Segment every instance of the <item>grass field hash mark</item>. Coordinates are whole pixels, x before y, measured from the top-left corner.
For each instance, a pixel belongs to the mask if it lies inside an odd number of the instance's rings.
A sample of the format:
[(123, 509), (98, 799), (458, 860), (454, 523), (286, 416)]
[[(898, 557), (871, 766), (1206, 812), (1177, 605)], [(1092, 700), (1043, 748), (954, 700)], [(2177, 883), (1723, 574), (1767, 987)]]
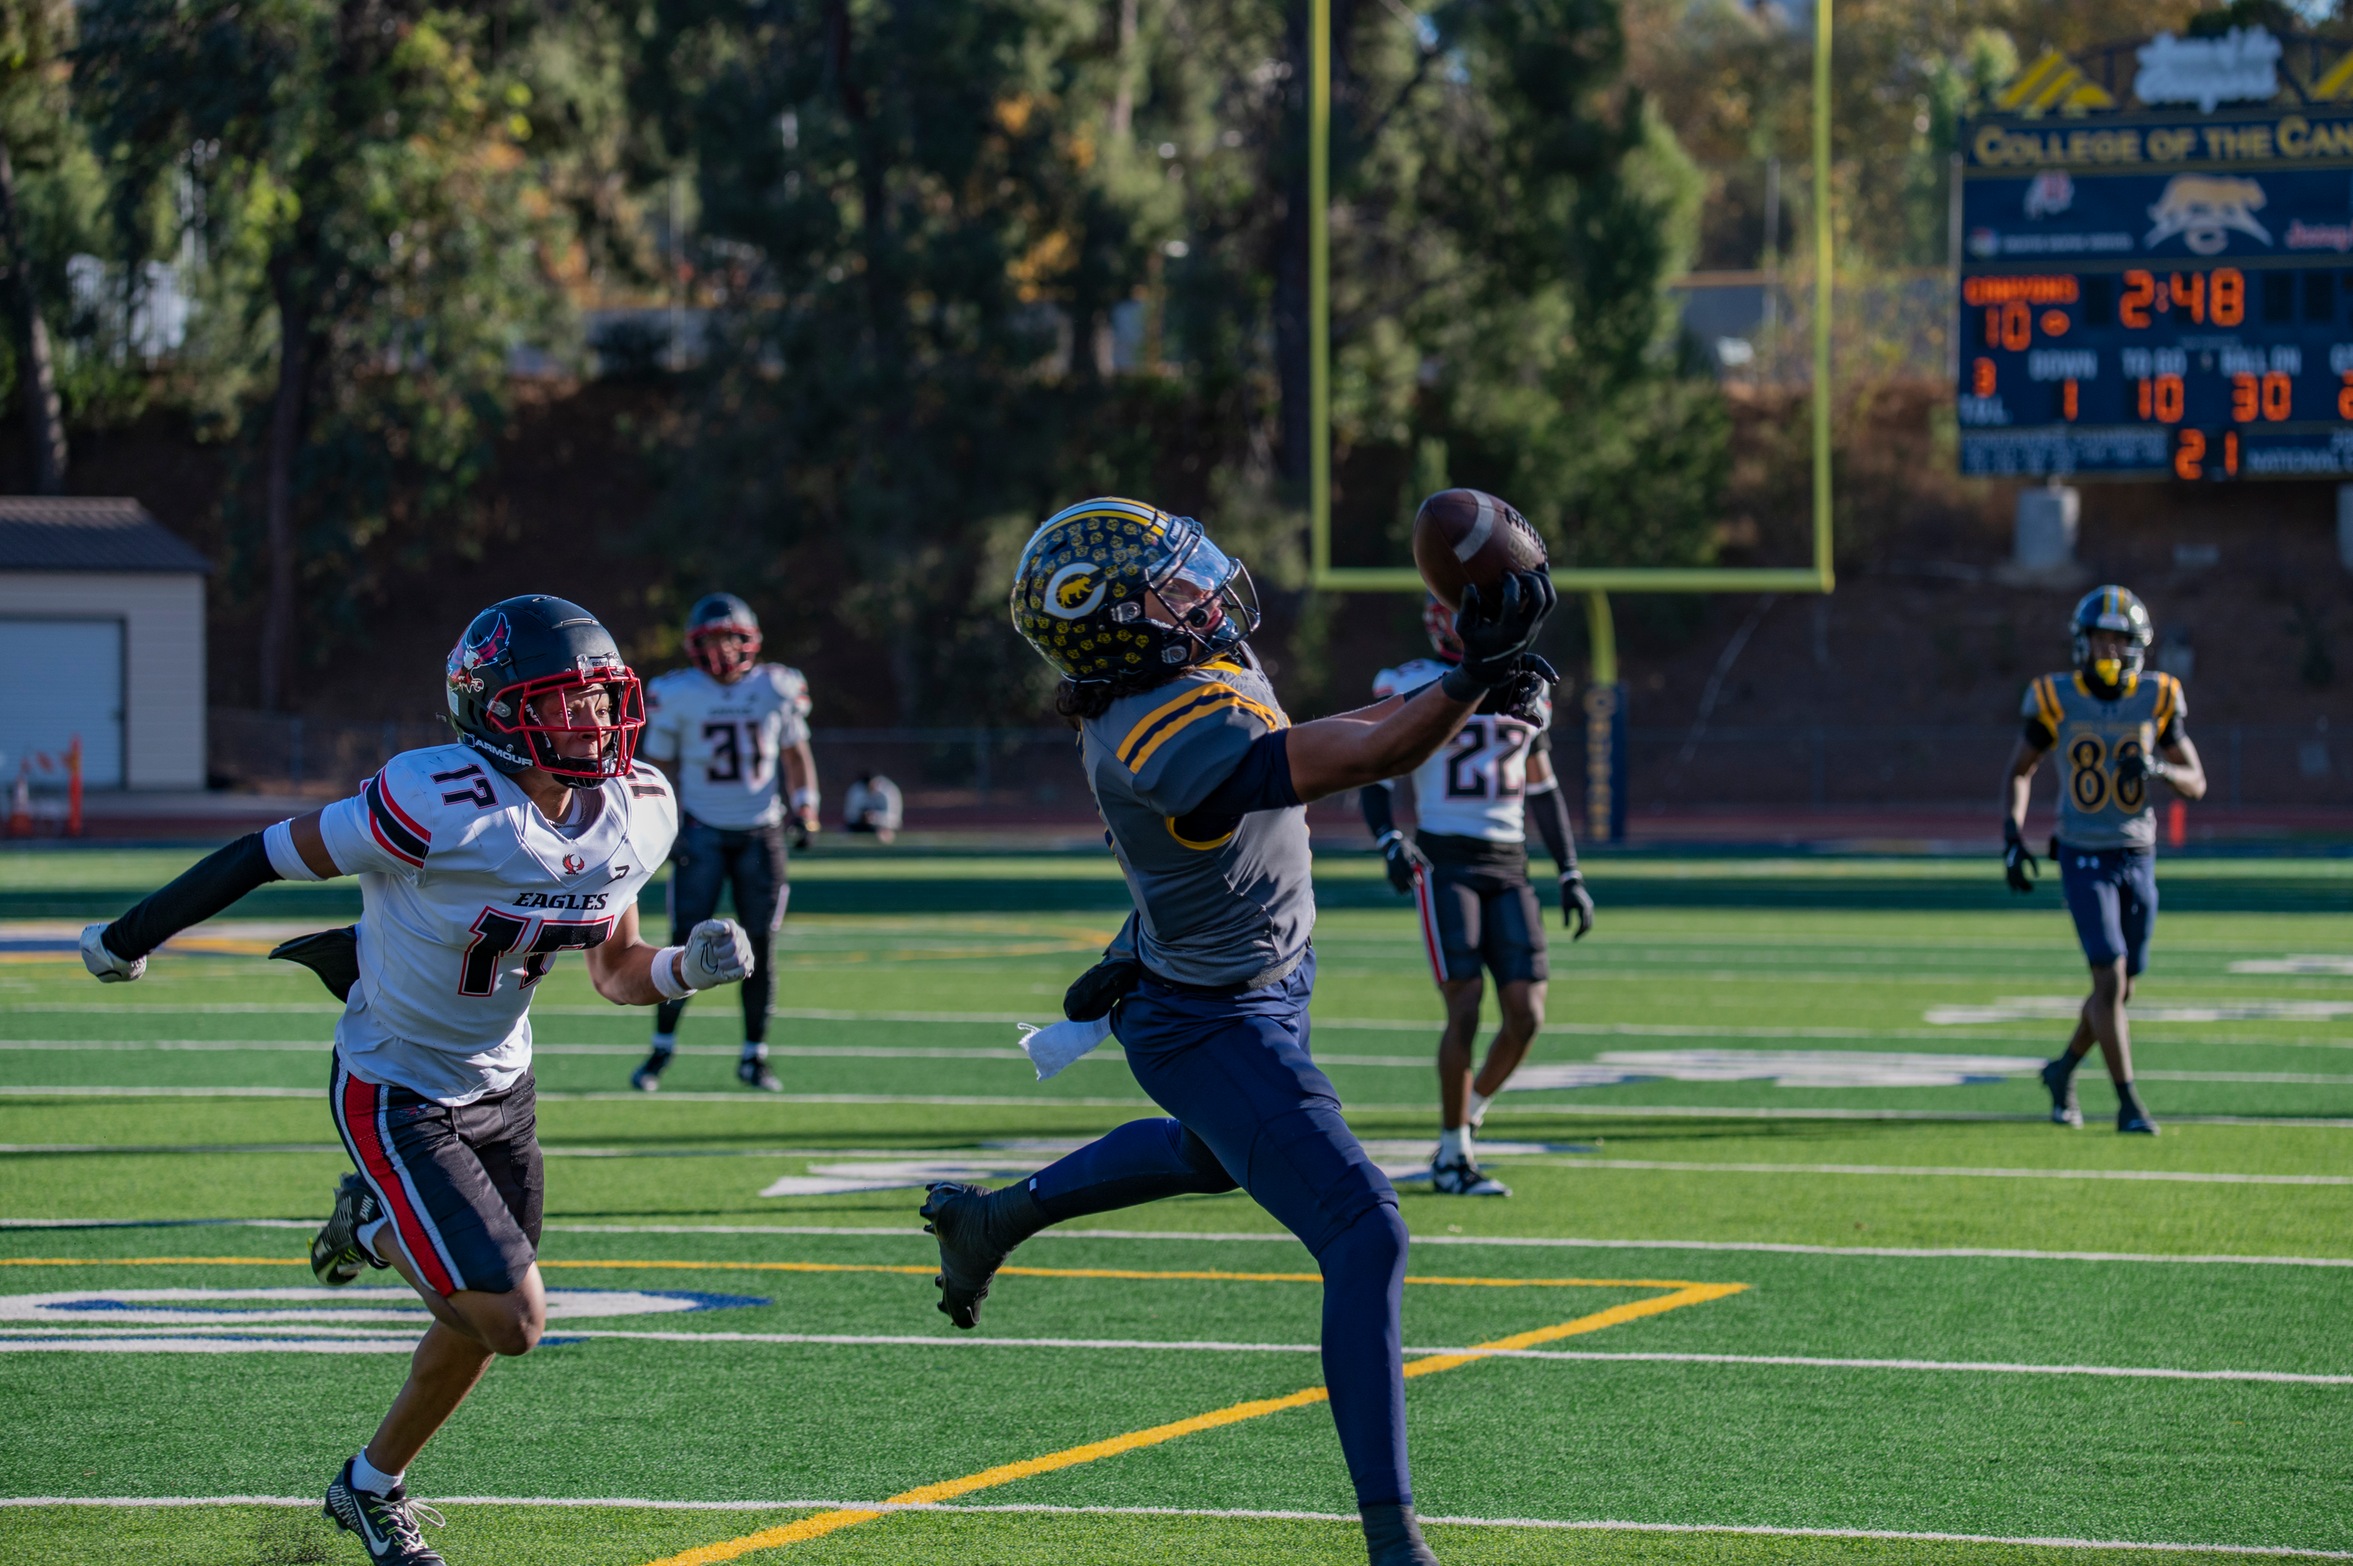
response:
[[(1328, 1400), (1328, 1390), (1319, 1385), (1276, 1397), (1246, 1401), (1178, 1420), (907, 1490), (885, 1499), (884, 1508), (922, 1507), (1154, 1445)], [(1739, 1283), (1696, 1283), (1659, 1280), (1643, 1285), (1671, 1291), (1645, 1300), (1625, 1302), (1582, 1317), (1487, 1342), (1459, 1352), (1428, 1355), (1406, 1363), (1403, 1374), (1410, 1379), (1458, 1368), (1464, 1365), (1743, 1292), (1749, 1285)], [(712, 1566), (750, 1554), (782, 1548), (891, 1516), (891, 1509), (845, 1508), (665, 1557), (648, 1566)], [(1557, 1286), (1613, 1286), (1599, 1280), (1547, 1280)], [(1420, 1281), (1520, 1284), (1534, 1280), (1425, 1280)], [(1258, 1275), (1271, 1278), (1317, 1278), (1313, 1275)]]

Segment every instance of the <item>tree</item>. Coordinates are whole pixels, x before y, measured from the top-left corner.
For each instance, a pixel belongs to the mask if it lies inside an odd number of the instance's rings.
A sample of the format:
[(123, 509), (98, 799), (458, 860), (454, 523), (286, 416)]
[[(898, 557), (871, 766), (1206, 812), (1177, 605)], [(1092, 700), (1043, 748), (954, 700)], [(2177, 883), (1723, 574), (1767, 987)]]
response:
[(28, 442), (37, 494), (62, 493), (69, 456), (49, 334), (43, 313), (36, 271), (20, 209), (14, 149), (54, 141), (69, 119), (65, 91), (65, 55), (72, 41), (73, 8), (69, 0), (0, 0), (0, 249)]
[[(460, 527), (463, 496), (481, 472), (508, 393), (508, 358), (516, 346), (552, 342), (566, 302), (548, 272), (570, 249), (570, 227), (531, 156), (533, 91), (518, 66), (533, 36), (531, 10), (444, 11), (413, 0), (97, 0), (84, 9), (81, 60), (97, 139), (115, 167), (126, 214), (155, 210), (157, 189), (181, 179), (198, 194), (208, 264), (228, 282), (218, 293), (270, 321), (271, 392), (251, 437), (261, 456), (263, 590), (256, 685), (263, 707), (282, 707), (289, 695), (301, 592), (307, 576), (348, 602), (363, 551), (400, 523), (417, 549)], [(133, 218), (124, 224), (135, 240), (154, 237)]]

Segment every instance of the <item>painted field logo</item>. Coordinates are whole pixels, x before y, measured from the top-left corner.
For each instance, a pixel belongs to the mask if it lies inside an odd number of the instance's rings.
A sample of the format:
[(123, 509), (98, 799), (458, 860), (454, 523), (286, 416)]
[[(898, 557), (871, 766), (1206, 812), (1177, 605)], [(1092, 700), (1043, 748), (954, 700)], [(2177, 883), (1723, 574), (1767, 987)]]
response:
[(2184, 174), (2172, 178), (2159, 202), (2147, 209), (2154, 224), (2143, 243), (2151, 248), (2178, 234), (2192, 253), (2213, 256), (2226, 248), (2229, 231), (2241, 232), (2268, 246), (2273, 242), (2267, 230), (2252, 214), (2267, 203), (2261, 183), (2251, 178)]
[(1106, 585), (1098, 576), (1100, 568), (1095, 562), (1075, 562), (1056, 571), (1047, 584), (1045, 609), (1058, 618), (1075, 620), (1084, 617), (1100, 604), (1106, 592)]

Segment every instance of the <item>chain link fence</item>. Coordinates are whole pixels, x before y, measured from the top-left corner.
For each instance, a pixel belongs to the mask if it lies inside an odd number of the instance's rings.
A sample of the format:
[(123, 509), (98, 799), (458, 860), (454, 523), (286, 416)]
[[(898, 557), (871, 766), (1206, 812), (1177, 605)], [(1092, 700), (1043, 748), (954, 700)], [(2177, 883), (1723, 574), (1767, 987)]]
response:
[[(1634, 809), (1693, 807), (1794, 809), (1988, 807), (1996, 796), (2000, 765), (2017, 731), (2012, 724), (1880, 726), (1634, 728), (1628, 733), (1628, 782)], [(973, 821), (1033, 819), (1084, 822), (1094, 815), (1070, 731), (1064, 729), (909, 728), (905, 729), (818, 729), (813, 741), (829, 816), (861, 773), (887, 775), (903, 789), (910, 828), (944, 815)], [(441, 722), (355, 722), (217, 710), (210, 716), (211, 766), (217, 785), (245, 791), (333, 797), (351, 792), (391, 753), (450, 741), (451, 731)], [(2353, 745), (2321, 722), (2314, 725), (2198, 724), (2194, 736), (2210, 775), (2209, 804), (2234, 809), (2353, 809)], [(2035, 791), (2038, 803), (2052, 796), (2055, 766), (2047, 765)]]

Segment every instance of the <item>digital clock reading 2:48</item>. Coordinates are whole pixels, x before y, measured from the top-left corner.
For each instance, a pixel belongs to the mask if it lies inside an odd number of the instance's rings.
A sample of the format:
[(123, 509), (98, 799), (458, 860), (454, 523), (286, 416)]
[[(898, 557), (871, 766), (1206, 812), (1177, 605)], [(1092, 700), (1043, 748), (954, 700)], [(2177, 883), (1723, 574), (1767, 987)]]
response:
[(2073, 460), (2053, 467), (1970, 466), (1979, 471), (2147, 471), (2155, 464), (2181, 480), (2227, 479), (2269, 472), (2336, 471), (2289, 454), (2310, 449), (2317, 434), (2325, 450), (2353, 423), (2353, 339), (2353, 333), (2327, 332), (2317, 342), (2307, 323), (2336, 323), (2341, 280), (2335, 269), (2250, 270), (2220, 266), (1972, 276), (1963, 279), (1961, 422), (1966, 432), (2046, 430), (2067, 440)]

